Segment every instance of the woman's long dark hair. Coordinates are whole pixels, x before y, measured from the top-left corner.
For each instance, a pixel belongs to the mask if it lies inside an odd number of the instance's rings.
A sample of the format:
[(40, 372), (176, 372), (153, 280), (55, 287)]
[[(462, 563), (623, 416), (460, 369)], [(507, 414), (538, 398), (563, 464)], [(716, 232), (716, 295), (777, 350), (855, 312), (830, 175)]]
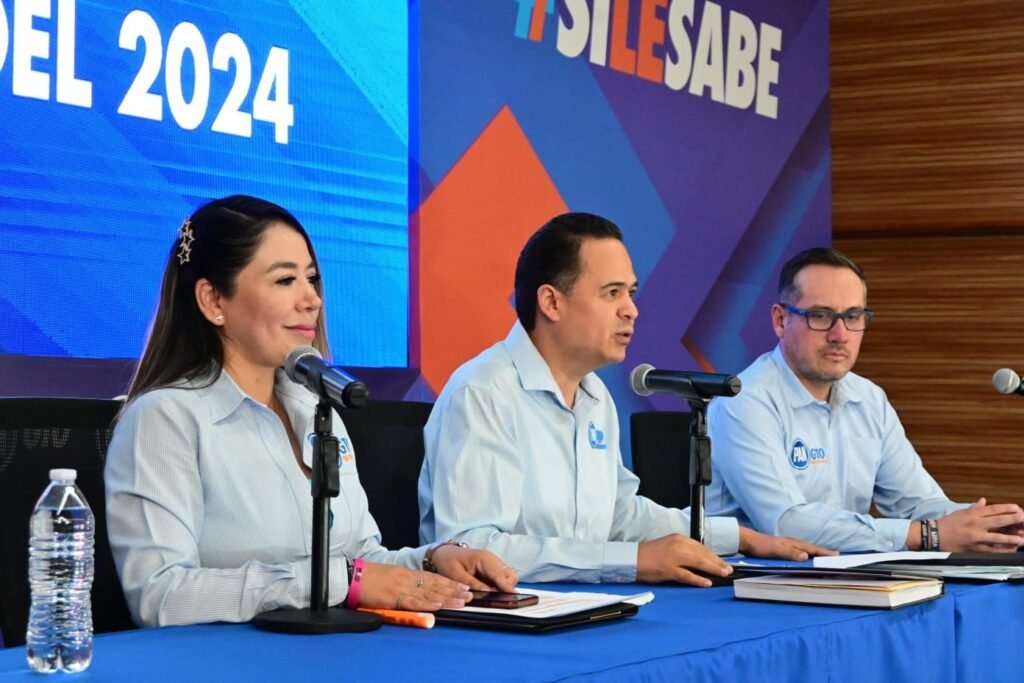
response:
[[(294, 229), (303, 237), (318, 273), (320, 269), (310, 238), (296, 218), (284, 208), (267, 201), (244, 195), (234, 195), (206, 203), (188, 218), (193, 241), (184, 243), (180, 234), (175, 240), (170, 251), (162, 282), (159, 301), (145, 348), (128, 391), (128, 401), (146, 391), (175, 383), (183, 379), (190, 380), (209, 374), (208, 384), (216, 381), (223, 365), (224, 348), (216, 328), (203, 316), (196, 301), (195, 284), (204, 277), (223, 295), (229, 297), (234, 295), (238, 275), (252, 260), (263, 239), (266, 229), (275, 223), (282, 223)], [(329, 358), (323, 310), (321, 308), (312, 345)], [(319, 279), (315, 285), (316, 292), (323, 298), (322, 284)], [(186, 262), (180, 263), (183, 250), (189, 255)]]

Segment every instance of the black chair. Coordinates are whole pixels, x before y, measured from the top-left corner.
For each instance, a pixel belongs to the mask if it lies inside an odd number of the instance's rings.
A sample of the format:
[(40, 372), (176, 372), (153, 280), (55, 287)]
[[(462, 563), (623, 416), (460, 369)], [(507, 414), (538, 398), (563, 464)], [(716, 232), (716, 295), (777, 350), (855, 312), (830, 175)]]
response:
[(665, 507), (684, 508), (690, 504), (689, 471), (689, 435), (690, 413), (670, 411), (645, 411), (632, 414), (630, 418), (633, 473), (640, 478), (639, 493)]
[(101, 633), (135, 628), (126, 605), (107, 539), (103, 474), (104, 460), (111, 434), (111, 424), (122, 404), (113, 400), (46, 398), (0, 398), (0, 554), (0, 633), (5, 647), (24, 644), (30, 600), (30, 591), (27, 577), (29, 522), (32, 510), (49, 481), (48, 472), (54, 468), (75, 468), (78, 473), (77, 482), (96, 517), (95, 574), (92, 595), (94, 632)]
[(433, 407), (432, 403), (406, 401), (372, 400), (363, 408), (345, 411), (342, 416), (356, 455), (360, 480), (368, 498), (369, 508), (381, 531), (383, 544), (390, 549), (419, 546), (419, 514), (417, 485), (424, 454), (423, 428)]

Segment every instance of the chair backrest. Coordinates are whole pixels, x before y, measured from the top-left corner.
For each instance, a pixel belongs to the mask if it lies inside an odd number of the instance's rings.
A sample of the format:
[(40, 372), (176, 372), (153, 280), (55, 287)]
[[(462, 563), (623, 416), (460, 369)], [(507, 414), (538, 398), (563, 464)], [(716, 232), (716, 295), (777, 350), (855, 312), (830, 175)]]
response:
[(342, 416), (356, 455), (360, 480), (367, 496), (370, 510), (381, 531), (383, 544), (390, 549), (419, 546), (419, 514), (417, 485), (424, 454), (423, 430), (432, 408), (432, 403), (407, 401), (371, 400), (363, 409), (345, 411)]
[(630, 419), (632, 460), (633, 471), (640, 479), (639, 493), (663, 506), (677, 508), (686, 508), (690, 501), (689, 476), (689, 435), (690, 413), (670, 411), (645, 411), (632, 414)]
[(32, 510), (49, 481), (48, 471), (53, 468), (75, 468), (78, 473), (77, 482), (96, 517), (95, 574), (92, 595), (94, 630), (98, 633), (134, 628), (121, 588), (107, 539), (103, 474), (104, 460), (111, 434), (111, 424), (122, 402), (111, 400), (49, 398), (2, 398), (0, 402), (0, 632), (6, 647), (24, 644), (30, 600), (30, 593), (27, 575), (29, 522)]

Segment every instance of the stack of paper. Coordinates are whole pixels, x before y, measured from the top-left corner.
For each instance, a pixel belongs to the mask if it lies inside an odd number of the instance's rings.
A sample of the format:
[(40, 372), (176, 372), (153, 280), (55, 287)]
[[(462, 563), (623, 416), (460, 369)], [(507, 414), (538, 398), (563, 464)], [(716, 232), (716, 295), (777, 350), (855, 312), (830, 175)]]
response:
[(981, 581), (986, 582), (1009, 581), (1024, 581), (1024, 557), (1017, 554), (929, 552), (909, 551), (887, 553), (846, 554), (832, 557), (816, 557), (813, 565), (818, 568), (861, 568), (914, 574), (922, 576), (937, 577), (955, 581)]
[(626, 596), (603, 593), (577, 592), (561, 592), (533, 589), (517, 588), (517, 592), (537, 595), (540, 599), (536, 605), (514, 609), (503, 609), (472, 607), (464, 607), (460, 609), (442, 609), (436, 614), (437, 624), (512, 630), (531, 633), (542, 633), (569, 627), (575, 627), (618, 619), (636, 614), (638, 608), (654, 599), (653, 593), (647, 592)]

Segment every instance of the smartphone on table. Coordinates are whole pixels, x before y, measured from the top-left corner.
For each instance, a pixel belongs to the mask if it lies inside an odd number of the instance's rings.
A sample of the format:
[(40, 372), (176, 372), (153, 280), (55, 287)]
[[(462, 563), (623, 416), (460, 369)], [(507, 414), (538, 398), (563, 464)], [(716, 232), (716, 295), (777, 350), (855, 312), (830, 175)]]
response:
[(471, 592), (474, 598), (465, 605), (472, 607), (507, 609), (515, 609), (537, 604), (540, 599), (536, 595), (491, 591), (481, 591), (475, 590)]

